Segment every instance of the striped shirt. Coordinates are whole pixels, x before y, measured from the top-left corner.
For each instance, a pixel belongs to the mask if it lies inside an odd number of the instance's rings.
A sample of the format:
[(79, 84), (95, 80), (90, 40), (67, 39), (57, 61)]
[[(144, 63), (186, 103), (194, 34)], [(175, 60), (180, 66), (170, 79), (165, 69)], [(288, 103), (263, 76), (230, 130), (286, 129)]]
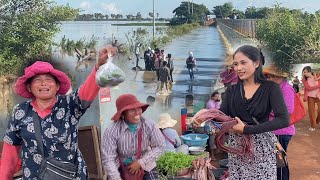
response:
[(102, 152), (102, 163), (108, 175), (112, 180), (116, 180), (121, 179), (118, 169), (120, 165), (119, 159), (123, 160), (131, 157), (134, 161), (138, 158), (136, 156), (138, 145), (138, 130), (142, 127), (142, 148), (141, 146), (142, 153), (140, 158), (138, 161), (143, 169), (149, 172), (156, 167), (156, 160), (161, 156), (164, 151), (165, 144), (165, 140), (161, 132), (151, 120), (142, 119), (142, 120), (138, 125), (136, 132), (132, 133), (129, 129), (127, 124), (122, 120), (116, 122), (112, 122), (106, 130), (103, 137), (101, 150)]

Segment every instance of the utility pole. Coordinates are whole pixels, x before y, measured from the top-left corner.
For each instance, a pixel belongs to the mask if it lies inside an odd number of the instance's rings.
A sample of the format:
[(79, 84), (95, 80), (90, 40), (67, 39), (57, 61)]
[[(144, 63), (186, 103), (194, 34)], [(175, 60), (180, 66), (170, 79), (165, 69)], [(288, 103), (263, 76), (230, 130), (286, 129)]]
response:
[(188, 13), (190, 16), (190, 0), (188, 0)]
[(192, 1), (192, 12), (191, 10), (192, 13), (192, 17), (193, 15), (193, 0)]
[(155, 39), (155, 0), (153, 0), (153, 42)]

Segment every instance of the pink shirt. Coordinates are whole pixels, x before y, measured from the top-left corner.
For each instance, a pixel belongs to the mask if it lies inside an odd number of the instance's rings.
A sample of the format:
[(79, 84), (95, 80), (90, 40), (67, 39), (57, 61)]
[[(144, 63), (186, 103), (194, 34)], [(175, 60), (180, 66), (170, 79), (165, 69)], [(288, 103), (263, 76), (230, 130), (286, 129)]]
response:
[[(292, 86), (285, 80), (284, 79), (280, 85), (280, 88), (283, 95), (284, 100), (288, 110), (289, 114), (292, 114), (294, 110), (294, 100), (295, 92)], [(295, 133), (295, 126), (293, 125), (288, 126), (288, 127), (276, 130), (274, 132), (275, 135), (294, 135)], [(270, 120), (274, 119), (274, 115), (272, 111), (269, 118), (272, 119)]]
[[(309, 92), (307, 93), (308, 97), (315, 97), (313, 98), (317, 97), (318, 92), (319, 94), (320, 88), (316, 89), (307, 91)], [(318, 85), (318, 81), (315, 81), (314, 78), (309, 78), (308, 77), (307, 82), (309, 85), (310, 86), (314, 86)]]
[(219, 109), (220, 107), (220, 102), (216, 102), (210, 99), (207, 103), (206, 106), (207, 109)]

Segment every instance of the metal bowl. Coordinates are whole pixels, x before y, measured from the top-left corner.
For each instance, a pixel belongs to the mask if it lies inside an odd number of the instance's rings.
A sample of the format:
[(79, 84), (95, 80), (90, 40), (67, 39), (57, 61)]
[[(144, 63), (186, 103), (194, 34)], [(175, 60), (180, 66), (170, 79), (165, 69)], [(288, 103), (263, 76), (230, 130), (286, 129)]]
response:
[(189, 147), (189, 150), (190, 154), (195, 155), (199, 155), (203, 154), (206, 148), (204, 147), (196, 146), (193, 146)]

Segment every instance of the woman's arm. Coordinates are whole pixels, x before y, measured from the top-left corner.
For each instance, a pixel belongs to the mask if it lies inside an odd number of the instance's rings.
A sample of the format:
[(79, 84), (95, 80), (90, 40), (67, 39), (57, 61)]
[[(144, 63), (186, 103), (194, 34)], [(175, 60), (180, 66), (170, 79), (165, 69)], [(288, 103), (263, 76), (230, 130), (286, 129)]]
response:
[(18, 163), (19, 159), (19, 152), (21, 148), (21, 145), (16, 145), (18, 146), (7, 144), (9, 143), (4, 142), (3, 146), (3, 150), (1, 156), (0, 176), (0, 179), (3, 180), (12, 180), (15, 172), (16, 171), (16, 167)]
[(107, 47), (100, 50), (99, 53), (99, 57), (97, 62), (95, 66), (86, 80), (80, 88), (79, 91), (79, 97), (81, 101), (82, 108), (86, 108), (89, 107), (92, 102), (96, 97), (100, 89), (96, 82), (96, 72), (99, 68), (101, 66), (106, 63), (109, 56), (110, 55), (114, 56), (117, 52), (117, 50), (115, 47), (107, 46)]

